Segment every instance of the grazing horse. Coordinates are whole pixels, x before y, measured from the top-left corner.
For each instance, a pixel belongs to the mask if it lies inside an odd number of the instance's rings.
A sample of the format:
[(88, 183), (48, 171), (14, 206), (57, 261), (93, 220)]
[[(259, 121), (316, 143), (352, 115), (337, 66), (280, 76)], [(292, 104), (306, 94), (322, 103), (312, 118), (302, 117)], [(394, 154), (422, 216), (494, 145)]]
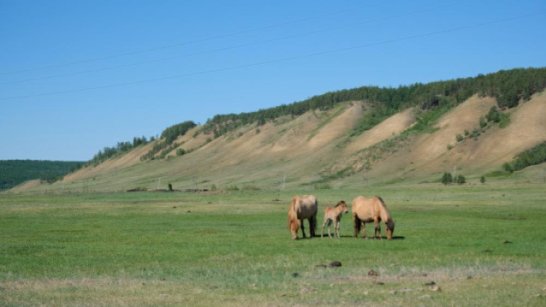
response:
[(383, 221), (386, 226), (387, 237), (390, 241), (393, 235), (395, 224), (387, 207), (381, 197), (375, 196), (368, 199), (362, 196), (357, 196), (352, 202), (352, 212), (354, 224), (354, 237), (357, 237), (363, 227), (364, 229), (363, 234), (363, 238), (366, 238), (366, 234), (365, 223), (374, 221), (375, 234), (374, 232), (375, 237), (381, 239), (381, 235), (380, 222)]
[(323, 237), (324, 232), (324, 228), (327, 224), (328, 236), (332, 238), (330, 231), (331, 224), (334, 223), (334, 237), (340, 238), (339, 232), (340, 228), (340, 220), (343, 214), (348, 212), (348, 208), (346, 202), (342, 200), (336, 204), (334, 208), (330, 207), (325, 208), (324, 213), (324, 219), (322, 227), (321, 238)]
[(303, 196), (294, 196), (290, 205), (288, 212), (288, 225), (293, 239), (298, 239), (297, 235), (298, 229), (301, 225), (302, 234), (304, 239), (306, 237), (305, 233), (303, 220), (308, 218), (310, 230), (310, 236), (311, 238), (315, 236), (316, 222), (317, 224), (316, 217), (318, 210), (318, 202), (315, 196), (311, 195), (305, 195)]

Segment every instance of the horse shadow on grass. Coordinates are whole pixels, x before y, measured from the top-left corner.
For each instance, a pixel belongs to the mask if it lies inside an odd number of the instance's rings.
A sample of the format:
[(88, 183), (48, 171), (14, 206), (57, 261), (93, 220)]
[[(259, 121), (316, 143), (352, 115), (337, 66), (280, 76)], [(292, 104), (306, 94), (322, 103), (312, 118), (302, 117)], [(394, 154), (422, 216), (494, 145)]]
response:
[[(392, 240), (404, 240), (407, 238), (404, 236), (394, 236), (393, 235)], [(354, 236), (350, 235), (340, 235), (340, 238), (350, 238), (355, 239)], [(363, 240), (380, 240), (373, 237), (368, 237)], [(386, 236), (382, 236), (381, 239), (383, 240), (387, 240), (387, 238)], [(314, 239), (315, 238), (321, 238), (320, 233), (319, 235), (315, 235)], [(328, 234), (327, 236), (325, 233), (324, 238), (328, 238)], [(360, 236), (356, 239), (362, 239), (362, 237)]]

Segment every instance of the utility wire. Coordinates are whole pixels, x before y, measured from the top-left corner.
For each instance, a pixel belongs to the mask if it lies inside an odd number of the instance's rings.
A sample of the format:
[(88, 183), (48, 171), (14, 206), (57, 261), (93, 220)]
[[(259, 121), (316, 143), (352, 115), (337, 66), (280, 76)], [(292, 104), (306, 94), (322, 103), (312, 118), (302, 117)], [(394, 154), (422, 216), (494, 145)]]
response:
[(80, 64), (95, 62), (139, 54), (143, 54), (190, 45), (211, 41), (219, 39), (228, 38), (263, 30), (271, 29), (287, 25), (303, 23), (311, 20), (338, 15), (354, 10), (354, 8), (347, 8), (340, 10), (320, 15), (278, 23), (256, 28), (249, 28), (242, 30), (225, 34), (220, 34), (183, 42), (146, 49), (136, 50), (124, 52), (108, 55), (101, 57), (92, 58), (57, 64), (47, 65), (39, 67), (17, 70), (16, 71), (0, 72), (0, 75), (9, 75), (48, 69), (65, 67)]
[(167, 76), (163, 77), (126, 82), (104, 85), (100, 86), (53, 92), (47, 92), (38, 94), (7, 97), (0, 98), (0, 101), (58, 95), (71, 93), (75, 93), (94, 90), (127, 86), (155, 82), (207, 74), (236, 70), (276, 63), (296, 60), (336, 53), (346, 52), (359, 49), (384, 45), (405, 41), (429, 37), (481, 27), (527, 18), (534, 16), (538, 16), (546, 14), (546, 12), (538, 12), (540, 13), (528, 14), (514, 17), (499, 19), (471, 25), (462, 26), (424, 33), (405, 36), (381, 41), (322, 51), (300, 55), (269, 60), (246, 64), (221, 68)]
[(445, 9), (447, 7), (451, 6), (456, 3), (452, 3), (448, 5), (443, 5), (423, 10), (412, 11), (407, 13), (388, 16), (380, 18), (374, 18), (351, 24), (339, 27), (329, 27), (312, 31), (284, 36), (276, 38), (241, 44), (198, 52), (150, 60), (127, 64), (118, 65), (95, 69), (74, 72), (70, 73), (58, 74), (46, 76), (12, 81), (0, 82), (1, 85), (24, 83), (34, 81), (46, 80), (59, 78), (113, 70), (131, 67), (146, 64), (161, 62), (183, 57), (187, 57), (213, 53), (231, 50), (263, 44), (303, 37), (318, 34), (336, 31), (342, 29), (355, 27), (356, 26), (398, 18), (420, 13), (433, 11), (439, 8)]
[(203, 51), (169, 57), (138, 62), (134, 63), (117, 65), (95, 69), (86, 70), (73, 72), (26, 79), (0, 82), (0, 85), (14, 84), (53, 79), (81, 75), (98, 72), (109, 71), (153, 63), (162, 62), (183, 57), (187, 57), (213, 53), (237, 49), (261, 44), (265, 44), (280, 41), (312, 35), (330, 32), (353, 27), (374, 22), (378, 22), (426, 12), (434, 11), (439, 8), (444, 9), (456, 3), (452, 3), (447, 5), (440, 5), (429, 9), (412, 11), (404, 14), (400, 14), (379, 18), (374, 18), (351, 24), (338, 27), (330, 27), (307, 32), (283, 36), (281, 37), (242, 44)]

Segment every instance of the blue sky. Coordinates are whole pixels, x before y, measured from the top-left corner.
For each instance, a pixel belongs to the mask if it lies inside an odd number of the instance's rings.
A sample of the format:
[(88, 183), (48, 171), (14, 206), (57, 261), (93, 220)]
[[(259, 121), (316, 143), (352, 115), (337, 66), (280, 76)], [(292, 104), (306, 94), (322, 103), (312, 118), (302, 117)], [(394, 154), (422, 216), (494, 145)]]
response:
[(0, 130), (2, 134), (0, 159), (88, 160), (103, 147), (130, 140), (136, 136), (155, 136), (168, 126), (187, 120), (203, 123), (217, 114), (246, 112), (301, 100), (324, 92), (366, 85), (393, 86), (470, 76), (518, 67), (546, 67), (546, 1), (275, 1), (99, 1), (54, 1), (0, 0)]

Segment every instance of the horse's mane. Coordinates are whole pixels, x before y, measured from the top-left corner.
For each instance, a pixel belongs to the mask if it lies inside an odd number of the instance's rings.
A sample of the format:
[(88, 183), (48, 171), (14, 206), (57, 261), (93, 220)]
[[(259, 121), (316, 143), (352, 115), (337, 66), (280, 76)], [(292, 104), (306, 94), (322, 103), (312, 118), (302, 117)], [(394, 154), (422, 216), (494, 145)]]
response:
[(336, 208), (339, 207), (342, 203), (346, 203), (343, 201), (338, 202), (335, 206)]
[[(390, 212), (387, 207), (383, 199), (379, 196), (375, 196), (380, 202), (383, 210), (386, 215), (387, 220), (385, 222), (394, 224), (394, 222), (392, 220), (392, 216), (391, 218)], [(389, 225), (390, 228), (395, 227)]]
[(295, 195), (292, 199), (289, 209), (288, 216), (289, 220), (293, 219), (297, 219), (296, 214), (296, 204), (298, 200), (298, 197), (296, 196)]
[(379, 196), (375, 196), (376, 198), (380, 200), (382, 206), (386, 208), (386, 205), (383, 199)]

